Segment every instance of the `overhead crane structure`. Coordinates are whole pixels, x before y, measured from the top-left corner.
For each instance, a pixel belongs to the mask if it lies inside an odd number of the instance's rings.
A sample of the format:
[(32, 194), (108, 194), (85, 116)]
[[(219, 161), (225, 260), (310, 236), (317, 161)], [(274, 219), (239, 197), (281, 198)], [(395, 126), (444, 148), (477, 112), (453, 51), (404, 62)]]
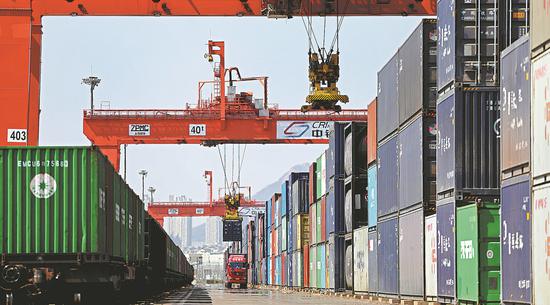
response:
[[(331, 122), (340, 121), (367, 121), (367, 110), (317, 111), (303, 112), (299, 110), (286, 110), (267, 106), (267, 77), (259, 77), (241, 78), (237, 68), (225, 69), (224, 46), (223, 41), (209, 41), (206, 57), (211, 62), (213, 56), (219, 56), (219, 66), (214, 64), (214, 92), (210, 99), (202, 99), (201, 89), (206, 82), (199, 82), (199, 98), (196, 106), (178, 110), (162, 109), (122, 110), (84, 110), (83, 123), (84, 134), (104, 153), (118, 170), (120, 161), (120, 146), (124, 144), (199, 144), (207, 146), (232, 143), (279, 144), (319, 144), (328, 143), (328, 132)], [(263, 99), (256, 99), (248, 92), (237, 93), (234, 83), (241, 81), (260, 81), (263, 86)], [(226, 92), (226, 72), (231, 73), (232, 70), (237, 72), (238, 79), (230, 78), (227, 96)]]
[(358, 16), (381, 15), (434, 15), (436, 11), (436, 0), (259, 0), (84, 0), (0, 0), (0, 146), (9, 145), (38, 145), (39, 135), (41, 55), (42, 39), (42, 17), (47, 16), (265, 16), (275, 18), (289, 18), (295, 16)]

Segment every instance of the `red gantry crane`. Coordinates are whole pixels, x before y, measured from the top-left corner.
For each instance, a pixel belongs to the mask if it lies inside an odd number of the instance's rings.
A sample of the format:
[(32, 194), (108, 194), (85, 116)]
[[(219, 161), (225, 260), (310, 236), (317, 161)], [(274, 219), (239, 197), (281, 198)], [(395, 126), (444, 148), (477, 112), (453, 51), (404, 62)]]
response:
[[(0, 146), (9, 145), (38, 145), (40, 104), (40, 81), (42, 34), (42, 16), (265, 16), (273, 18), (290, 18), (294, 16), (357, 16), (380, 15), (434, 15), (436, 11), (436, 0), (308, 0), (164, 0), (0, 0)], [(200, 108), (193, 112), (185, 111), (175, 113), (141, 112), (114, 112), (112, 117), (117, 116), (122, 119), (151, 120), (164, 123), (174, 116), (189, 118), (199, 115), (198, 120), (215, 120), (205, 117)], [(293, 120), (298, 122), (304, 117), (294, 111), (269, 111), (271, 121)], [(267, 127), (259, 126), (254, 128), (255, 131), (262, 131), (257, 140), (273, 140), (273, 126), (269, 126), (269, 120), (259, 120), (258, 125), (266, 123)], [(215, 132), (217, 130), (233, 130), (238, 127), (231, 124), (216, 126), (212, 121), (207, 125), (219, 136), (223, 137), (228, 132)], [(86, 113), (86, 118), (99, 120), (107, 114), (99, 112), (95, 118)], [(115, 154), (114, 143), (108, 141), (104, 143), (112, 146), (111, 159)], [(229, 119), (234, 114), (226, 112), (225, 114)], [(226, 137), (212, 140), (231, 140)], [(185, 140), (192, 141), (190, 136), (185, 136)], [(189, 124), (177, 128), (187, 129)], [(163, 132), (151, 131), (160, 136)], [(311, 114), (319, 118), (323, 114)], [(245, 124), (248, 129), (252, 124)], [(208, 110), (210, 116), (215, 114)]]
[[(269, 144), (283, 143), (290, 144), (313, 144), (328, 143), (328, 130), (334, 121), (367, 121), (367, 110), (315, 111), (285, 110), (267, 106), (267, 77), (241, 78), (237, 68), (225, 69), (224, 41), (208, 41), (207, 59), (212, 62), (215, 55), (220, 59), (214, 66), (214, 81), (199, 82), (199, 99), (196, 106), (178, 110), (155, 109), (131, 110), (84, 110), (83, 131), (94, 145), (98, 146), (118, 170), (120, 160), (120, 146), (124, 144), (199, 144), (207, 146), (230, 143), (246, 143)], [(243, 92), (237, 94), (234, 82), (259, 81), (263, 86), (263, 99), (254, 99), (251, 93)], [(201, 98), (201, 91), (205, 83), (213, 83), (214, 89), (213, 97), (205, 100)], [(228, 72), (230, 76), (228, 90), (231, 92), (226, 93), (226, 76)], [(234, 80), (231, 72), (237, 72)]]

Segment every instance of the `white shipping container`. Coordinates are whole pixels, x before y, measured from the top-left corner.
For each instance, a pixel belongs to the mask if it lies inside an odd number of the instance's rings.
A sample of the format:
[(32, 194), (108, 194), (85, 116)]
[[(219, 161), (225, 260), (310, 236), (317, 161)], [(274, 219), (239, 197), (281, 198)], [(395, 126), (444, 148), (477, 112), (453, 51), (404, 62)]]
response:
[(368, 292), (368, 227), (364, 227), (354, 230), (353, 235), (353, 258), (354, 265), (353, 276), (354, 277), (353, 284), (353, 290), (356, 292)]
[(542, 175), (550, 174), (550, 93), (550, 50), (533, 60), (532, 65), (532, 106), (533, 128), (532, 132), (533, 138), (532, 148), (533, 158), (533, 173), (534, 183), (536, 184)]
[(425, 217), (425, 265), (426, 297), (437, 297), (437, 244), (436, 215)]
[(547, 305), (550, 299), (550, 184), (546, 184), (534, 188), (533, 193), (532, 243), (533, 281), (533, 305)]
[(327, 168), (326, 159), (326, 153), (323, 153), (321, 157), (321, 193), (322, 195), (327, 193), (326, 177), (327, 173), (326, 168)]

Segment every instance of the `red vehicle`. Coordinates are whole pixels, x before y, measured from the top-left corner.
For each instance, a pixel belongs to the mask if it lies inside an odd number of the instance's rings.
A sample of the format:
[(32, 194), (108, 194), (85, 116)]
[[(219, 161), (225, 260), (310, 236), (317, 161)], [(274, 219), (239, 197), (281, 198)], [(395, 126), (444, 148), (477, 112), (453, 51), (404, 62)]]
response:
[(232, 254), (226, 253), (225, 257), (226, 279), (225, 284), (226, 288), (240, 288), (242, 289), (247, 288), (247, 281), (248, 269), (247, 254)]

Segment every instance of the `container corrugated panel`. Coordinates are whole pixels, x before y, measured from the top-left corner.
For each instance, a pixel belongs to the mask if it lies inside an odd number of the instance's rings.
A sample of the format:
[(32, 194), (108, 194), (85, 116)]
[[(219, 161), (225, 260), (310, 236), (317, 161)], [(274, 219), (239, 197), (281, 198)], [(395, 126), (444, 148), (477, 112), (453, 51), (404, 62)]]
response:
[(345, 261), (345, 250), (344, 246), (345, 242), (344, 237), (339, 235), (334, 234), (330, 234), (327, 245), (328, 248), (327, 253), (327, 269), (329, 274), (327, 275), (328, 281), (327, 288), (333, 289), (339, 291), (345, 289)]
[(346, 244), (345, 249), (345, 257), (344, 255), (345, 263), (344, 267), (345, 273), (345, 283), (346, 289), (350, 289), (349, 290), (353, 289), (353, 245), (351, 244)]
[(399, 205), (400, 209), (404, 209), (422, 202), (426, 205), (431, 204), (435, 204), (435, 166), (435, 158), (436, 136), (435, 118), (427, 116), (423, 117), (419, 116), (400, 131), (399, 136)]
[(311, 245), (309, 249), (309, 287), (313, 288), (317, 288), (317, 250), (316, 246)]
[(533, 305), (539, 305), (546, 304), (550, 298), (550, 272), (548, 266), (550, 266), (550, 253), (549, 249), (550, 245), (549, 237), (550, 217), (550, 184), (544, 184), (533, 188), (533, 201), (532, 248), (532, 260), (537, 266), (532, 269), (533, 273), (532, 277), (533, 281)]
[(399, 276), (399, 269), (398, 265), (399, 261), (398, 248), (398, 218), (393, 218), (379, 222), (377, 227), (378, 233), (378, 262), (378, 270), (379, 274), (378, 283), (379, 284), (378, 289), (379, 293), (383, 294), (394, 295), (398, 294)]
[[(335, 232), (335, 224), (336, 218), (335, 213), (336, 215), (335, 196), (334, 181), (335, 180), (331, 179), (329, 189), (325, 199), (325, 219), (326, 223), (325, 228), (325, 235), (328, 236), (330, 234)], [(343, 208), (343, 205), (338, 206)]]
[(550, 159), (547, 154), (550, 150), (550, 140), (549, 130), (550, 120), (548, 100), (548, 94), (550, 79), (550, 50), (541, 55), (532, 61), (532, 75), (533, 79), (532, 86), (532, 94), (533, 132), (532, 137), (533, 141), (532, 145), (533, 157), (532, 171), (535, 184), (548, 180), (548, 178), (543, 179), (542, 177), (550, 174)]
[(288, 181), (284, 181), (281, 186), (281, 196), (280, 213), (281, 217), (286, 216), (288, 211), (289, 205), (289, 192), (288, 187), (289, 189), (289, 183)]
[(396, 53), (378, 73), (377, 112), (377, 118), (384, 118), (381, 120), (377, 120), (377, 142), (379, 142), (385, 138), (397, 129), (399, 124), (398, 90), (398, 54)]
[(428, 297), (437, 297), (437, 225), (436, 214), (426, 217), (425, 218), (424, 226), (425, 238), (425, 242), (424, 246), (425, 252), (424, 260), (425, 272), (425, 295)]
[(498, 84), (497, 65), (499, 51), (498, 42), (498, 19), (497, 2), (491, 1), (483, 2), (479, 5), (474, 1), (458, 2), (451, 0), (438, 0), (437, 5), (438, 29), (439, 35), (437, 51), (438, 55), (437, 62), (437, 75), (438, 89), (441, 90), (454, 82), (480, 86), (493, 86)]
[(438, 202), (436, 209), (437, 229), (437, 234), (438, 238), (437, 245), (437, 296), (441, 298), (447, 298), (454, 299), (455, 293), (455, 209), (455, 205), (454, 198), (449, 198)]
[(424, 297), (424, 286), (424, 211), (422, 207), (411, 212), (399, 215), (399, 291), (401, 296), (405, 296)]
[(300, 173), (299, 178), (292, 182), (290, 196), (292, 215), (300, 214), (304, 213), (308, 213), (309, 206), (308, 193), (309, 181), (307, 173)]
[(530, 135), (531, 109), (530, 90), (531, 84), (530, 49), (528, 36), (525, 36), (519, 40), (502, 52), (501, 59), (501, 78), (500, 83), (501, 97), (501, 101), (500, 105), (501, 109), (501, 161), (502, 159), (501, 169), (503, 173), (502, 177), (505, 178), (514, 175), (513, 170), (525, 167), (525, 171), (518, 171), (520, 174), (529, 170), (528, 166), (530, 159)]
[(303, 286), (306, 287), (311, 287), (310, 276), (311, 272), (310, 259), (311, 261), (310, 252), (310, 248), (309, 244), (305, 243), (303, 250), (303, 263), (304, 261), (303, 268)]
[(327, 236), (326, 221), (327, 223), (326, 214), (327, 216), (326, 207), (326, 198), (327, 197), (323, 196), (320, 201), (320, 206), (319, 204), (320, 209), (318, 211), (318, 217), (320, 216), (321, 223), (320, 228), (321, 241), (323, 242), (327, 240)]
[(377, 213), (378, 217), (390, 214), (398, 210), (399, 195), (398, 188), (399, 179), (398, 178), (399, 173), (398, 162), (398, 137), (396, 136), (378, 147), (378, 159), (377, 164), (378, 168), (377, 177), (377, 193), (378, 197), (377, 202)]
[(356, 292), (369, 292), (368, 282), (369, 284), (368, 273), (368, 227), (363, 227), (358, 229), (354, 230), (353, 235), (353, 241), (354, 246), (353, 248), (354, 264), (353, 277), (354, 275), (353, 286), (353, 290)]
[(500, 173), (499, 109), (499, 88), (493, 87), (477, 87), (473, 88), (458, 88), (451, 91), (443, 97), (438, 104), (437, 111), (438, 140), (437, 145), (437, 194), (454, 189), (456, 194), (462, 192), (472, 194), (498, 194), (500, 185)]
[(322, 207), (322, 199), (321, 199), (315, 204), (316, 210), (316, 214), (315, 212), (316, 220), (315, 227), (316, 231), (315, 236), (316, 234), (316, 241), (317, 243), (322, 242), (324, 241), (323, 236), (324, 231), (323, 229), (323, 225), (324, 221), (323, 219), (325, 215), (323, 214)]
[(531, 8), (529, 11), (530, 13), (530, 25), (531, 45), (533, 50), (542, 49), (541, 47), (546, 44), (550, 41), (550, 18), (549, 5), (547, 1), (529, 1)]
[(286, 251), (287, 249), (287, 237), (288, 233), (287, 228), (287, 218), (286, 216), (282, 218), (282, 224), (280, 228), (281, 232), (280, 237), (281, 235), (281, 251)]
[(476, 302), (481, 304), (494, 303), (500, 303), (500, 244), (499, 240), (500, 234), (500, 224), (499, 205), (492, 203), (476, 203), (457, 208), (456, 214), (457, 228), (456, 232), (457, 252), (456, 270), (457, 284), (457, 300), (462, 301)]
[(315, 200), (317, 200), (321, 198), (326, 192), (326, 157), (324, 152), (323, 154), (317, 158), (316, 165), (317, 163), (316, 170), (316, 189)]
[(317, 279), (317, 287), (321, 289), (325, 289), (326, 287), (326, 252), (325, 243), (322, 243), (317, 245), (317, 258), (316, 256), (317, 263), (317, 269), (316, 273)]
[(502, 301), (509, 302), (530, 303), (532, 290), (531, 279), (531, 200), (531, 191), (529, 177), (527, 174), (516, 178), (509, 179), (503, 182), (501, 194), (501, 221), (502, 289)]
[(309, 216), (310, 224), (310, 241), (311, 245), (312, 245), (316, 244), (318, 239), (317, 234), (317, 203), (314, 203), (314, 204), (310, 206), (310, 212)]
[(377, 108), (377, 100), (375, 99), (368, 105), (367, 109), (368, 113), (367, 128), (367, 164), (371, 164), (372, 162), (376, 161), (377, 155), (376, 156), (377, 150)]
[(367, 148), (367, 124), (362, 122), (353, 122), (346, 124), (344, 132), (345, 137), (344, 144), (344, 171), (346, 176), (366, 177), (367, 173), (367, 164), (366, 160)]
[(344, 174), (344, 130), (345, 124), (336, 122), (330, 130), (329, 135), (329, 147), (327, 155), (327, 178), (329, 179), (333, 177), (342, 178)]
[(270, 199), (266, 201), (266, 227), (267, 229), (271, 227), (273, 224), (273, 213), (272, 200)]
[(368, 287), (370, 293), (374, 294), (378, 292), (378, 261), (377, 257), (378, 252), (377, 247), (378, 249), (378, 235), (377, 231), (370, 231), (368, 234), (368, 277)]
[(311, 204), (315, 202), (316, 198), (316, 188), (317, 190), (316, 182), (317, 184), (316, 168), (317, 166), (315, 162), (312, 162), (309, 168), (309, 179), (308, 190), (309, 188), (308, 195), (308, 199), (309, 199), (308, 203)]
[(281, 256), (279, 255), (275, 257), (275, 284), (279, 286), (281, 285), (282, 281), (281, 282), (282, 271), (281, 260)]
[(436, 68), (436, 52), (437, 42), (436, 19), (423, 19), (413, 32), (399, 49), (398, 54), (399, 61), (398, 78), (399, 124), (401, 125), (421, 110), (430, 107), (435, 108), (436, 102), (436, 98), (435, 91), (429, 89), (437, 86), (435, 77), (430, 77), (431, 73)]
[(334, 254), (335, 256), (334, 247), (334, 243), (333, 234), (328, 237), (327, 243), (325, 244), (326, 264), (326, 268), (325, 279), (326, 281), (325, 286), (327, 289), (334, 290), (334, 284), (335, 268), (334, 261), (335, 263)]
[(276, 228), (277, 242), (277, 250), (275, 254), (280, 255), (283, 249), (283, 234), (282, 226), (278, 226), (280, 227)]
[(368, 193), (367, 191), (368, 198), (367, 202), (368, 206), (368, 227), (372, 227), (376, 226), (377, 222), (377, 166), (378, 165), (374, 164), (369, 167), (368, 174)]
[(283, 251), (281, 257), (281, 285), (283, 286), (287, 286), (288, 284), (287, 280), (288, 270), (288, 263), (286, 255), (287, 255), (285, 251)]
[(286, 232), (287, 240), (287, 250), (289, 253), (295, 250), (295, 233), (296, 231), (294, 227), (295, 226), (295, 222), (290, 213), (287, 217), (288, 221), (287, 222), (287, 228)]
[(287, 257), (286, 255), (287, 263), (287, 286), (292, 287), (294, 287), (293, 278), (293, 274), (294, 270), (293, 268), (294, 260), (293, 262), (294, 256), (292, 251), (287, 251)]
[(51, 254), (79, 253), (100, 253), (123, 259), (130, 262), (143, 259), (143, 236), (140, 230), (144, 224), (143, 204), (138, 197), (114, 170), (108, 160), (96, 148), (82, 147), (16, 147), (0, 149), (0, 217), (2, 221), (0, 232), (0, 251), (6, 254), (46, 253)]

